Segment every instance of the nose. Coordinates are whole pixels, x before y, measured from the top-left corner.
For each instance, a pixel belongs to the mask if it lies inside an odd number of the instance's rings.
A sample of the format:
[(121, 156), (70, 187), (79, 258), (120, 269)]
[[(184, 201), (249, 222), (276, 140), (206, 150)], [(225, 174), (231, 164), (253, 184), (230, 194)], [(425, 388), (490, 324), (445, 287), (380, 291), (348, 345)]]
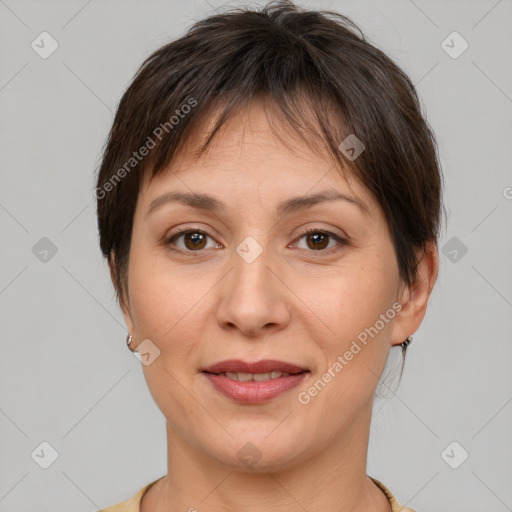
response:
[(290, 323), (290, 290), (284, 283), (283, 276), (279, 276), (278, 265), (272, 262), (268, 251), (264, 250), (254, 261), (246, 260), (237, 253), (233, 253), (231, 270), (220, 283), (219, 292), (220, 301), (217, 310), (217, 320), (222, 329), (238, 330), (247, 337), (261, 337), (275, 331), (283, 330)]

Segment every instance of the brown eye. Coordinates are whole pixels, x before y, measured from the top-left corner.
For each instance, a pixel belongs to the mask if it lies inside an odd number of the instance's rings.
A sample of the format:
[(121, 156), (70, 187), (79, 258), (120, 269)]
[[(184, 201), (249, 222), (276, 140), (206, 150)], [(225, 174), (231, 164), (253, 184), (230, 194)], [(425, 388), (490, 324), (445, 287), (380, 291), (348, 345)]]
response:
[(315, 250), (324, 249), (328, 246), (329, 240), (329, 236), (323, 233), (314, 233), (316, 234), (307, 235), (306, 238), (308, 247)]
[[(308, 250), (311, 252), (331, 252), (331, 250), (337, 250), (348, 244), (346, 240), (331, 232), (317, 229), (311, 229), (304, 232), (299, 238), (298, 248)], [(306, 247), (300, 246), (300, 242), (305, 238)]]
[[(208, 242), (208, 238), (212, 238), (206, 233), (196, 229), (192, 230), (184, 230), (174, 234), (167, 240), (167, 244), (175, 247), (179, 250), (186, 252), (196, 252), (206, 248)], [(182, 238), (182, 243), (177, 243), (181, 240)]]
[(188, 233), (184, 235), (184, 243), (187, 248), (191, 250), (201, 249), (205, 247), (206, 241), (206, 236), (201, 233)]

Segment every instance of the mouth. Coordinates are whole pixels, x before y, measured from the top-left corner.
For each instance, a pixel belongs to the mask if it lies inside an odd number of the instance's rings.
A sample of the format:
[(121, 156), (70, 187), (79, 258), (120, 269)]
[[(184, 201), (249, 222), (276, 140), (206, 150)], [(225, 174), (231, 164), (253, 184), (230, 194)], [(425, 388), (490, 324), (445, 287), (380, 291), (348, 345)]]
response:
[(273, 373), (296, 374), (308, 371), (308, 369), (294, 364), (277, 360), (264, 360), (253, 362), (244, 362), (246, 361), (232, 359), (219, 362), (204, 369), (202, 371), (210, 374), (233, 373), (260, 374)]
[[(260, 382), (264, 381), (273, 380), (282, 377), (287, 377), (291, 375), (297, 375), (283, 372), (273, 371), (274, 372), (259, 373), (231, 372), (211, 373), (211, 375), (218, 375), (226, 377), (236, 381), (245, 382), (252, 381), (256, 381)], [(204, 373), (210, 373), (209, 371)]]
[(213, 365), (201, 370), (216, 390), (226, 397), (238, 403), (251, 404), (258, 404), (265, 403), (299, 385), (310, 371), (306, 368), (286, 362), (273, 360), (266, 360), (255, 362), (247, 362), (239, 360), (227, 360)]

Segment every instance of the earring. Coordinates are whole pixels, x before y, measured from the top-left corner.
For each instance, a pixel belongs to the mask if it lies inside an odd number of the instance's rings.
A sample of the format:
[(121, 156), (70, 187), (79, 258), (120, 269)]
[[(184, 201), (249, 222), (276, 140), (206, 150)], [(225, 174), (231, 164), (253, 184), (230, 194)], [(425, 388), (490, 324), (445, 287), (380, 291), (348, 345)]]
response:
[(401, 344), (402, 349), (405, 351), (407, 347), (412, 341), (413, 340), (412, 336), (408, 336)]
[(133, 339), (132, 335), (128, 334), (126, 338), (126, 343), (128, 347), (130, 344), (133, 340)]

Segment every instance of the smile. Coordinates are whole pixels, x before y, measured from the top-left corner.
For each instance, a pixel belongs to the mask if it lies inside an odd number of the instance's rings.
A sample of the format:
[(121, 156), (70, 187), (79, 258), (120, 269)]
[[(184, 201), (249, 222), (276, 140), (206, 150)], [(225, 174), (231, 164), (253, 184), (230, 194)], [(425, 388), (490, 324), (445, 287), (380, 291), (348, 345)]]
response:
[(286, 377), (290, 375), (289, 373), (278, 372), (264, 373), (248, 373), (240, 372), (236, 373), (232, 372), (227, 372), (220, 374), (233, 380), (240, 381), (266, 381), (276, 379), (280, 377)]
[(256, 405), (268, 402), (299, 385), (310, 371), (300, 366), (275, 360), (267, 360), (256, 362), (246, 362), (238, 360), (228, 360), (216, 364), (202, 370), (203, 375), (208, 379), (218, 393), (235, 402), (239, 403)]

